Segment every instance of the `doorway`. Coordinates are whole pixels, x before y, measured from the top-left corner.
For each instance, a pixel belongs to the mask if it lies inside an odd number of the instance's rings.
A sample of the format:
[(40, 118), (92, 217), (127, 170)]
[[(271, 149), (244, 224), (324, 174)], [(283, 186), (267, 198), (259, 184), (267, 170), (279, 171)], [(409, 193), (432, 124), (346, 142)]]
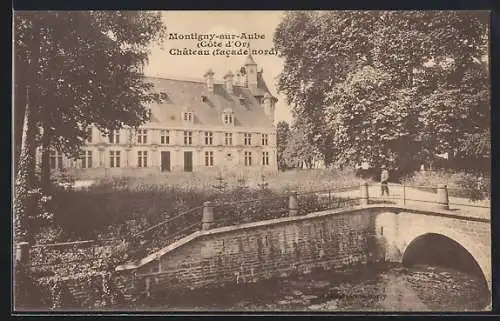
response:
[(193, 168), (193, 156), (191, 151), (188, 151), (184, 152), (184, 171), (187, 172), (192, 172)]
[(169, 171), (167, 172), (171, 171), (171, 163), (170, 152), (168, 151), (162, 151), (161, 154), (161, 170), (162, 172)]

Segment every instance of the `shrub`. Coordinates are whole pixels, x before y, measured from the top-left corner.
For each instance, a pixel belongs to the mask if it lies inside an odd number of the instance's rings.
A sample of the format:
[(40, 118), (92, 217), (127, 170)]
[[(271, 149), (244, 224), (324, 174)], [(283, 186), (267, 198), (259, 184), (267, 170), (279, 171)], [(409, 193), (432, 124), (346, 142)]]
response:
[(435, 187), (440, 184), (448, 185), (449, 195), (455, 197), (467, 198), (473, 201), (482, 200), (486, 198), (490, 198), (490, 177), (483, 177), (476, 174), (461, 172), (443, 171), (419, 171), (404, 179), (405, 184), (415, 186), (421, 189), (434, 191)]
[[(234, 174), (224, 175), (224, 181), (227, 185), (223, 194), (216, 187), (219, 183), (214, 175), (206, 175), (201, 173), (178, 175), (179, 180), (165, 181), (162, 176), (153, 182), (154, 177), (149, 176), (133, 178), (107, 178), (86, 190), (71, 190), (55, 189), (53, 197), (54, 226), (61, 229), (59, 240), (73, 240), (92, 239), (100, 237), (125, 237), (155, 224), (186, 210), (202, 205), (204, 201), (229, 202), (257, 198), (271, 198), (295, 189), (302, 192), (346, 186), (359, 186), (362, 180), (356, 177), (353, 170), (328, 170), (291, 171), (264, 177), (269, 187), (261, 190), (258, 185), (261, 181), (260, 173), (248, 174), (244, 176)], [(277, 208), (281, 204), (275, 204), (273, 208)]]
[(16, 264), (15, 266), (14, 287), (15, 309), (28, 309), (44, 305), (43, 299), (44, 297), (41, 292), (36, 279), (32, 274), (28, 268), (21, 264)]

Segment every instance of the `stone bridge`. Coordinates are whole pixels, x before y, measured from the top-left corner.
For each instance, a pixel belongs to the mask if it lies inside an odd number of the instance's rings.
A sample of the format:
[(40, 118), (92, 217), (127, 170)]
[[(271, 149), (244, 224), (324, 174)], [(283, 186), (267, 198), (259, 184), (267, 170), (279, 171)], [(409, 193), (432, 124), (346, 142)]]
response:
[[(382, 242), (386, 261), (395, 262), (418, 261), (418, 258), (412, 258), (411, 255), (419, 255), (414, 250), (420, 245), (441, 248), (445, 257), (450, 257), (450, 255), (468, 254), (473, 262), (466, 263), (476, 264), (480, 269), (491, 293), (492, 272), (491, 267), (491, 239), (490, 220), (482, 218), (470, 217), (437, 211), (424, 211), (420, 209), (396, 206), (392, 207), (382, 207), (372, 206), (373, 210), (379, 212), (376, 218), (377, 239)], [(449, 249), (467, 251), (464, 253), (445, 253)]]
[(119, 266), (115, 269), (119, 275), (134, 275), (134, 279), (146, 293), (168, 289), (195, 288), (235, 283), (244, 283), (277, 277), (285, 277), (293, 273), (312, 273), (316, 268), (333, 269), (355, 264), (363, 264), (380, 261), (417, 263), (421, 254), (431, 250), (446, 258), (457, 256), (464, 257), (467, 264), (481, 273), (491, 293), (491, 232), (489, 219), (460, 215), (456, 212), (442, 209), (428, 210), (410, 206), (380, 204), (376, 205), (364, 205), (352, 208), (322, 211), (302, 216), (295, 216), (220, 228), (209, 228), (196, 232), (137, 262)]

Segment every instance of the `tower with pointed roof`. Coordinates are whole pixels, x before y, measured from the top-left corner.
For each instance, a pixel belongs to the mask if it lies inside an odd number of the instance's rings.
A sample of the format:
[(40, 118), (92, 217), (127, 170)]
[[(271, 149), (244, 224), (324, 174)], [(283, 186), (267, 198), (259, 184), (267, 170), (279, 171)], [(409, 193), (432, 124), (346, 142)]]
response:
[(244, 66), (245, 70), (246, 82), (249, 88), (256, 88), (257, 86), (257, 64), (254, 60), (251, 54), (249, 54), (246, 58)]

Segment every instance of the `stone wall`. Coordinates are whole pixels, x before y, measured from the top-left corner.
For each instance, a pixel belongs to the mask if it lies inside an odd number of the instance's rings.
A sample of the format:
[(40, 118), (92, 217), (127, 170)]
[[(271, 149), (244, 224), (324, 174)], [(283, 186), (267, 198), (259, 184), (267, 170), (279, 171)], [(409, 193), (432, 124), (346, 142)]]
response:
[(383, 243), (376, 238), (375, 223), (376, 216), (365, 210), (359, 210), (334, 215), (324, 212), (298, 217), (280, 219), (233, 227), (220, 228), (202, 232), (188, 242), (170, 250), (164, 255), (159, 254), (156, 258), (138, 268), (136, 272), (138, 279), (142, 279), (145, 290), (155, 291), (183, 289), (188, 288), (192, 289), (206, 286), (255, 282), (259, 280), (288, 276), (293, 273), (309, 273), (316, 268), (331, 269), (349, 265), (360, 264), (383, 259)]

